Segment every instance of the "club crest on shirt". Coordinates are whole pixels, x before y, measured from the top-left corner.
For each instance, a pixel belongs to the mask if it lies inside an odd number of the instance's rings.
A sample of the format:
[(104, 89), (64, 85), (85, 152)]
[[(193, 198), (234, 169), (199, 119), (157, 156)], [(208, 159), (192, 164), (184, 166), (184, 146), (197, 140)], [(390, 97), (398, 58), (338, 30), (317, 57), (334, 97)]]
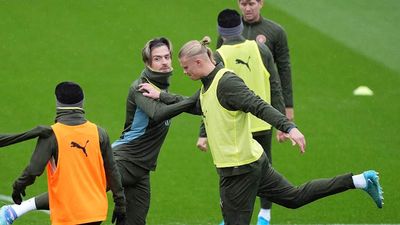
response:
[(259, 35), (257, 35), (256, 40), (256, 41), (260, 43), (265, 44), (267, 40), (266, 36), (265, 36), (261, 34)]

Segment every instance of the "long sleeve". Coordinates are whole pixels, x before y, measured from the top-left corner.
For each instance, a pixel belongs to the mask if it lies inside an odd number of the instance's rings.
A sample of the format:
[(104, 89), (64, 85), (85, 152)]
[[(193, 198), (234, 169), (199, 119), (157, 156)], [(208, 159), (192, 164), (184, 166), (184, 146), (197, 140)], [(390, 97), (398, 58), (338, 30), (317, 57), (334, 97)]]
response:
[(100, 141), (100, 145), (106, 176), (108, 186), (112, 192), (115, 205), (119, 207), (126, 207), (126, 201), (122, 184), (121, 176), (119, 172), (115, 161), (113, 155), (112, 150), (107, 132), (102, 128), (98, 126), (99, 137)]
[(272, 106), (283, 114), (285, 114), (285, 108), (284, 99), (283, 97), (280, 78), (276, 69), (272, 53), (271, 52), (266, 46), (262, 44), (258, 44), (265, 68), (266, 68), (270, 75), (269, 82), (270, 80), (271, 104)]
[(26, 167), (20, 177), (18, 177), (14, 183), (14, 187), (18, 187), (18, 189), (23, 190), (28, 186), (34, 183), (36, 178), (41, 175), (44, 171), (48, 162), (54, 155), (54, 151), (57, 147), (56, 141), (54, 133), (46, 138), (39, 138), (36, 145), (35, 149), (31, 157), (29, 165)]
[(186, 97), (181, 95), (175, 94), (169, 92), (161, 91), (160, 94), (160, 101), (166, 104), (173, 104), (179, 102), (183, 100), (188, 97)]
[[(173, 117), (183, 112), (193, 112), (193, 114), (198, 114), (195, 109), (198, 101), (198, 94), (193, 95), (193, 96), (188, 98), (184, 98), (180, 101), (172, 104), (165, 104), (164, 102), (158, 101), (145, 97), (142, 93), (138, 91), (134, 91), (135, 98), (137, 106), (141, 108), (149, 117), (156, 121), (162, 121)], [(163, 94), (168, 94), (167, 92)]]
[(292, 85), (291, 68), (289, 49), (287, 39), (286, 31), (282, 28), (277, 36), (278, 38), (275, 44), (274, 52), (273, 52), (278, 71), (282, 87), (284, 100), (286, 107), (293, 107)]
[(11, 145), (28, 140), (41, 136), (41, 137), (45, 137), (49, 136), (52, 132), (51, 128), (47, 126), (38, 126), (28, 131), (22, 133), (12, 134), (0, 134), (0, 147), (4, 147), (10, 145)]
[[(280, 78), (276, 68), (273, 56), (271, 52), (267, 46), (263, 44), (257, 43), (258, 47), (262, 60), (264, 66), (270, 75), (269, 80), (271, 103), (272, 106), (285, 115), (285, 105), (283, 95)], [(233, 37), (226, 40), (224, 44), (228, 45), (245, 42), (244, 41), (241, 36)], [(214, 54), (214, 58), (217, 63), (223, 63), (222, 57), (217, 50)]]
[(281, 113), (270, 105), (264, 101), (246, 86), (242, 79), (235, 75), (230, 73), (226, 73), (221, 79), (218, 84), (217, 92), (217, 96), (220, 103), (223, 107), (229, 110), (239, 110), (247, 113), (251, 113), (257, 117), (267, 122), (276, 128), (284, 132), (288, 132), (292, 127), (296, 126), (286, 118), (286, 116)]
[[(185, 112), (196, 115), (200, 115), (202, 114), (201, 109), (199, 97), (200, 93), (200, 90), (190, 97), (191, 98), (196, 102), (192, 107), (185, 111)], [(184, 97), (176, 94), (167, 93), (165, 92), (161, 92), (160, 95), (160, 101), (165, 102), (163, 103), (171, 102), (172, 99), (176, 100), (175, 102), (181, 101), (185, 98)], [(199, 137), (206, 137), (207, 135), (205, 129), (205, 127), (203, 121), (201, 121), (199, 135)]]
[(248, 23), (244, 21), (244, 28), (242, 33), (245, 38), (251, 40), (257, 40), (257, 37), (261, 36), (265, 36), (266, 40), (265, 45), (270, 49), (277, 67), (277, 71), (279, 75), (281, 83), (282, 91), (285, 104), (287, 108), (293, 108), (292, 79), (290, 57), (288, 44), (286, 32), (283, 27), (275, 22), (268, 19), (262, 17), (260, 20), (254, 23)]

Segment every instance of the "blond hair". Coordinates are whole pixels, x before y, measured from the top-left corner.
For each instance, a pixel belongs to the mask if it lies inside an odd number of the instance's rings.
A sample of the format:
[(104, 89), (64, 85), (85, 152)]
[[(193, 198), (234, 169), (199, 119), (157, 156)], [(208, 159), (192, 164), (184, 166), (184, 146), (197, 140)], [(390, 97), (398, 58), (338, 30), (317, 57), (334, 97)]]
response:
[(179, 52), (178, 56), (180, 59), (186, 57), (188, 58), (199, 55), (207, 55), (210, 60), (214, 65), (215, 61), (213, 57), (213, 53), (211, 49), (207, 46), (211, 43), (211, 38), (207, 36), (205, 36), (201, 41), (195, 40), (190, 41), (183, 45)]

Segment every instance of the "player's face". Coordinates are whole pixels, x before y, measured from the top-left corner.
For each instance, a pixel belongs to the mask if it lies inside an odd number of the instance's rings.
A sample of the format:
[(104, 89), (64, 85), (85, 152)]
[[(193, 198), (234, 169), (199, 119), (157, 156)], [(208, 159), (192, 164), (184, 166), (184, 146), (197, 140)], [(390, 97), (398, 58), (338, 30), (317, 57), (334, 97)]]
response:
[(250, 23), (258, 21), (260, 17), (260, 11), (263, 5), (263, 1), (262, 0), (256, 1), (258, 0), (239, 0), (239, 6), (241, 10), (243, 18), (245, 21)]
[(183, 57), (179, 59), (180, 64), (185, 74), (189, 76), (190, 79), (194, 80), (198, 80), (203, 77), (203, 75), (199, 61), (194, 57)]
[(167, 46), (163, 45), (152, 49), (151, 52), (151, 66), (150, 64), (151, 69), (155, 71), (160, 72), (166, 73), (171, 71), (172, 69), (171, 62), (172, 64), (170, 51)]

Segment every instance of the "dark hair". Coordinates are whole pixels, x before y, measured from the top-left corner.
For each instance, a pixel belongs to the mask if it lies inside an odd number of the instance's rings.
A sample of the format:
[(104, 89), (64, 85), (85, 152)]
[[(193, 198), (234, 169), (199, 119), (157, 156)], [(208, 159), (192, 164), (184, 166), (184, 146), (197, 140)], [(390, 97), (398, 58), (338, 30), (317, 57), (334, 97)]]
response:
[(164, 37), (160, 37), (158, 38), (154, 38), (150, 40), (147, 42), (142, 50), (142, 59), (144, 63), (150, 65), (151, 59), (151, 52), (153, 48), (155, 48), (166, 45), (169, 50), (171, 55), (172, 55), (172, 45), (170, 41), (166, 38)]

